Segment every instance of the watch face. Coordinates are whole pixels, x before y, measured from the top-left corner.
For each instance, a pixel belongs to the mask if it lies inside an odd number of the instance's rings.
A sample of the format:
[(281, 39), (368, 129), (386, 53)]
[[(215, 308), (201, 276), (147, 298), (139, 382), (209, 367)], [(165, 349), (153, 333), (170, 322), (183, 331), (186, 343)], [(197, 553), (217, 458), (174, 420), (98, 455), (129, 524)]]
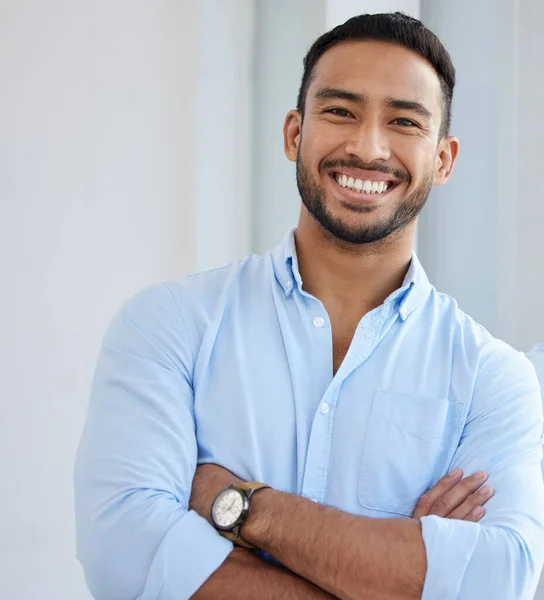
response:
[(223, 529), (229, 529), (234, 527), (242, 515), (244, 508), (244, 496), (239, 490), (233, 489), (226, 489), (219, 494), (213, 504), (212, 509), (212, 518), (216, 526)]

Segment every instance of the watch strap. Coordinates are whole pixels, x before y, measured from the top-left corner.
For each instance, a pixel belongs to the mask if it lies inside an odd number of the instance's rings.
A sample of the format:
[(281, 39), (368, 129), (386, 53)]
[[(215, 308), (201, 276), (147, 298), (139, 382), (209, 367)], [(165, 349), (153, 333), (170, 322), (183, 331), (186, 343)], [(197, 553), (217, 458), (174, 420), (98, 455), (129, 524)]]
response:
[(232, 485), (234, 487), (245, 492), (252, 491), (250, 490), (256, 491), (256, 490), (270, 487), (269, 485), (259, 482), (252, 481), (254, 482), (244, 482)]
[(231, 531), (225, 531), (217, 530), (221, 535), (232, 542), (236, 545), (240, 546), (247, 549), (256, 549), (256, 547), (244, 541), (241, 537), (236, 535)]

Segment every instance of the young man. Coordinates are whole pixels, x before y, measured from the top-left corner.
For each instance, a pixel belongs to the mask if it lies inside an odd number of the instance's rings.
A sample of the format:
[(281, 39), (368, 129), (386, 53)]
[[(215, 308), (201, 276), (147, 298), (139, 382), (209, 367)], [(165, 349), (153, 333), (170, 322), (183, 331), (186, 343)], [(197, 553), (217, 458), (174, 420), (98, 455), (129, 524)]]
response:
[(221, 269), (146, 289), (124, 305), (106, 333), (94, 381), (90, 409), (76, 464), (78, 551), (91, 590), (98, 599), (340, 598), (345, 599), (528, 599), (532, 596), (544, 558), (544, 495), (540, 469), (542, 418), (539, 385), (528, 359), (493, 337), (432, 287), (412, 250), (416, 220), (433, 185), (446, 184), (457, 155), (459, 141), (448, 135), (455, 74), (449, 57), (439, 40), (418, 21), (399, 14), (357, 16), (318, 39), (307, 54), (297, 109), (288, 113), (284, 126), (285, 153), (297, 166), (297, 182), (302, 201), (299, 225), (275, 251)]

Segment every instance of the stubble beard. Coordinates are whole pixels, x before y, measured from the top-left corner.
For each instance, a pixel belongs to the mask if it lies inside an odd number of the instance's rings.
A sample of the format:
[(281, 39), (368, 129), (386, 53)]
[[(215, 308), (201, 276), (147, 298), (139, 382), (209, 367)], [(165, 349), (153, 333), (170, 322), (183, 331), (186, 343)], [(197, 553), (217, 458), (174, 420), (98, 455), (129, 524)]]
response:
[[(375, 244), (383, 242), (393, 234), (401, 231), (417, 217), (425, 205), (432, 188), (432, 172), (418, 188), (400, 202), (393, 213), (388, 217), (371, 225), (363, 226), (354, 226), (333, 215), (327, 210), (324, 200), (325, 192), (313, 179), (309, 171), (304, 165), (299, 152), (296, 164), (296, 174), (298, 190), (304, 205), (308, 211), (326, 232), (338, 240), (354, 245)], [(340, 200), (342, 205), (355, 213), (372, 213), (376, 208), (353, 204)]]

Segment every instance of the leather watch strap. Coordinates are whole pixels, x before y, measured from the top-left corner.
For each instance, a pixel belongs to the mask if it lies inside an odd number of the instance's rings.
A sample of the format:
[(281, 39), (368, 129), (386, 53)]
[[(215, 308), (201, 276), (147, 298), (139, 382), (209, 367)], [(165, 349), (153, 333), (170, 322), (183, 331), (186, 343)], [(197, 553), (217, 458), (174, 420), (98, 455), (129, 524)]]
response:
[(256, 549), (256, 547), (246, 542), (232, 532), (230, 531), (218, 531), (221, 535), (235, 544), (244, 548), (249, 549)]
[(234, 484), (234, 487), (241, 490), (245, 492), (252, 490), (257, 491), (255, 490), (271, 487), (268, 485), (263, 483), (257, 482), (242, 482), (244, 483)]

